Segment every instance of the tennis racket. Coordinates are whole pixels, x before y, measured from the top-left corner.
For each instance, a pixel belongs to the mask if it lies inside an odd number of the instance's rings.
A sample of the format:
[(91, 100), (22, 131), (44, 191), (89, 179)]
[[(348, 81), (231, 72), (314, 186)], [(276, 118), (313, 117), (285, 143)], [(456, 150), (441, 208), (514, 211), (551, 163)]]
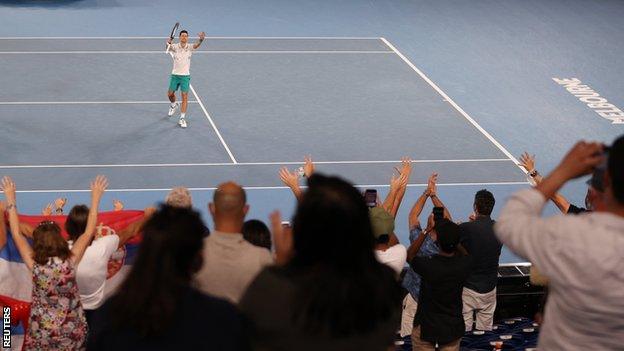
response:
[[(180, 25), (180, 23), (178, 22), (176, 22), (172, 29), (172, 30), (169, 37), (171, 39), (169, 40), (173, 40)], [(166, 51), (167, 54), (169, 51), (170, 44), (167, 44)]]

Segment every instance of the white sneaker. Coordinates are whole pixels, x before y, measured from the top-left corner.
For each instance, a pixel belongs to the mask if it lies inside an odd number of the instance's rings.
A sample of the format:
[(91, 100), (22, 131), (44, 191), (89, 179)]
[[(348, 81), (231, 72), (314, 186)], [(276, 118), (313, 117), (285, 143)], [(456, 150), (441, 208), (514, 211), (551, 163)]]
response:
[(184, 118), (180, 118), (178, 123), (180, 127), (185, 128), (187, 127), (187, 123), (185, 119)]
[(178, 103), (174, 103), (174, 106), (171, 106), (170, 104), (170, 108), (168, 112), (168, 116), (170, 117), (174, 114), (177, 109), (178, 109), (179, 105)]

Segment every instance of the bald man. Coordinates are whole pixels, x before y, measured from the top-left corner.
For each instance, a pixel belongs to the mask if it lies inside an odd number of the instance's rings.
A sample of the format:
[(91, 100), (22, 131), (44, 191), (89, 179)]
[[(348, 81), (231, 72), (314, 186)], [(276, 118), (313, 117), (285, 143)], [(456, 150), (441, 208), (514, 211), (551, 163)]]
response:
[(204, 240), (203, 257), (203, 266), (196, 276), (196, 281), (200, 290), (210, 295), (226, 299), (237, 305), (243, 293), (262, 268), (273, 263), (272, 256), (268, 249), (255, 246), (245, 240), (241, 232), (249, 206), (246, 202), (246, 195), (244, 189), (233, 181), (219, 185), (213, 196), (213, 202), (209, 204), (209, 210), (214, 222), (214, 231)]

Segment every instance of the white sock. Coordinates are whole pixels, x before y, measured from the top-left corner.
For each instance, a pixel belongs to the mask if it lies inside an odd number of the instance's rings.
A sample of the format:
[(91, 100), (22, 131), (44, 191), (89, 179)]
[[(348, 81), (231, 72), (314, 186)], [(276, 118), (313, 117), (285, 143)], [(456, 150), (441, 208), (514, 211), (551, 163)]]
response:
[(185, 119), (185, 113), (181, 113), (180, 119)]

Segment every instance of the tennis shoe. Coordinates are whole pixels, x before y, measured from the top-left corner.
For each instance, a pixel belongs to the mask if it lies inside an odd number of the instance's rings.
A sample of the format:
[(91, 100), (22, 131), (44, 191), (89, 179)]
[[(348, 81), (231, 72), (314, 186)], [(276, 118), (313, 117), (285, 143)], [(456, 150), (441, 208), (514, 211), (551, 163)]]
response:
[(178, 123), (181, 128), (185, 128), (187, 127), (187, 123), (185, 119), (184, 118), (180, 118)]
[(179, 105), (178, 103), (174, 103), (174, 104), (172, 107), (171, 104), (168, 112), (168, 116), (170, 117), (173, 116), (177, 109), (178, 109)]

